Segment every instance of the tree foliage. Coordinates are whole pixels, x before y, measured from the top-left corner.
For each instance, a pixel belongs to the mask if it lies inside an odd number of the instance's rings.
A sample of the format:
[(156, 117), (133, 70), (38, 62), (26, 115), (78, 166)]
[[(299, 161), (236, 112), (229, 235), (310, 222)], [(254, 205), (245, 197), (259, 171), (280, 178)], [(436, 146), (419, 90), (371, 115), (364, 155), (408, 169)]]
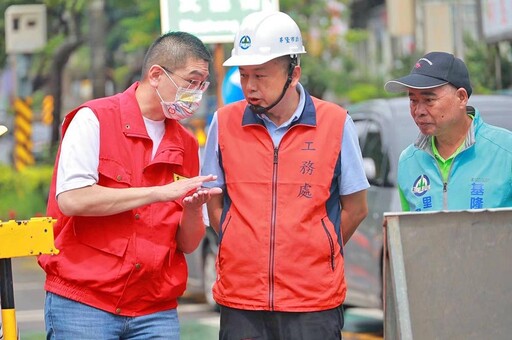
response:
[[(365, 29), (349, 29), (351, 0), (280, 0), (280, 9), (294, 18), (301, 30), (307, 53), (301, 60), (303, 74), (301, 80), (311, 94), (320, 97), (330, 94), (335, 97), (353, 101), (369, 96), (383, 96), (382, 80), (366, 73), (354, 53), (354, 46), (368, 40), (368, 33)], [(88, 19), (89, 7), (98, 0), (9, 0), (0, 3), (0, 8), (4, 13), (8, 6), (15, 4), (43, 4), (47, 5), (48, 42), (45, 48), (34, 55), (32, 69), (34, 90), (56, 95), (56, 105), (62, 101), (59, 97), (62, 74), (66, 67), (75, 79), (88, 79), (91, 75), (91, 62), (90, 25), (95, 23)], [(144, 54), (150, 44), (160, 33), (160, 17), (159, 0), (103, 0), (107, 25), (103, 41), (106, 46), (104, 71), (115, 92), (122, 90), (139, 77)], [(482, 43), (465, 39), (469, 50), (467, 60), (475, 86), (482, 89), (500, 87), (496, 82), (494, 62), (497, 51)], [(391, 76), (407, 74), (418, 55), (411, 55), (398, 62)], [(510, 59), (500, 55), (504, 75), (502, 87), (509, 87), (512, 80)], [(0, 38), (0, 67), (6, 66), (5, 40)], [(60, 106), (56, 106), (55, 137), (58, 132)], [(5, 19), (2, 15), (0, 19), (0, 34), (5, 34)], [(232, 48), (232, 44), (225, 44), (226, 56)]]
[[(465, 35), (466, 54), (465, 59), (470, 75), (472, 84), (475, 93), (487, 93), (498, 90), (508, 89), (512, 87), (512, 66), (510, 46), (508, 44), (508, 51), (505, 47), (506, 53), (502, 52), (498, 45), (489, 45), (482, 41), (473, 40), (469, 35)], [(496, 69), (498, 63), (501, 66), (499, 71), (500, 77), (496, 76), (497, 71)]]
[[(74, 60), (70, 74), (78, 79), (90, 77), (91, 67), (91, 25), (97, 24), (89, 19), (90, 8), (98, 0), (46, 0), (42, 1), (10, 0), (1, 2), (0, 7), (4, 12), (10, 5), (43, 4), (47, 7), (47, 34), (48, 38), (46, 46), (32, 55), (32, 63), (30, 72), (34, 97), (43, 98), (38, 92), (52, 95), (55, 99), (54, 122), (52, 137), (54, 144), (58, 142), (62, 107), (62, 79), (64, 71), (70, 60)], [(103, 70), (114, 85), (115, 90), (121, 89), (134, 78), (138, 75), (143, 54), (151, 42), (160, 32), (160, 21), (159, 0), (138, 1), (132, 0), (100, 0), (104, 7), (104, 19), (107, 24), (103, 39), (106, 45)], [(8, 66), (4, 40), (0, 38), (0, 68)], [(2, 15), (0, 19), (1, 34), (5, 35), (5, 19)], [(36, 107), (40, 103), (34, 103)]]

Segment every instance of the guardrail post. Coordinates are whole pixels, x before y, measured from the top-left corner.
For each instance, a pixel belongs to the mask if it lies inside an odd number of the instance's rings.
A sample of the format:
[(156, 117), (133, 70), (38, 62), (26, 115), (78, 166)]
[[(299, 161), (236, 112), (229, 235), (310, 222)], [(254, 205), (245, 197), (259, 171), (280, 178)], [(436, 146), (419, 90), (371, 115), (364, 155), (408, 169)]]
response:
[(11, 259), (0, 259), (0, 297), (2, 313), (3, 333), (4, 340), (17, 339), (17, 326), (15, 314), (14, 300), (13, 285), (12, 272)]
[[(12, 220), (5, 222), (0, 221), (0, 289), (1, 311), (3, 331), (3, 340), (14, 340), (18, 339), (19, 331), (17, 328), (14, 303), (14, 296), (11, 257), (35, 256), (43, 254), (58, 254), (59, 250), (55, 248), (54, 242), (53, 227), (56, 220), (48, 217), (41, 217), (23, 221), (16, 221)], [(0, 334), (0, 339), (2, 339), (2, 334)]]

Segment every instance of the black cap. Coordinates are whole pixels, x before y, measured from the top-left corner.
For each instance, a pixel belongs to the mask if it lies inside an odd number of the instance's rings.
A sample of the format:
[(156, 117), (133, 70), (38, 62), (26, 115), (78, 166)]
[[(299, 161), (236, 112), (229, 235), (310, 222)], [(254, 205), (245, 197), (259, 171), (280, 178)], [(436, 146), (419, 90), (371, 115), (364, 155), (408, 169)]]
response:
[(449, 83), (458, 88), (465, 88), (469, 98), (472, 92), (468, 71), (464, 62), (460, 59), (449, 53), (443, 52), (431, 52), (419, 59), (414, 66), (409, 75), (403, 77), (395, 80), (388, 81), (385, 85), (385, 89), (390, 92), (403, 92), (408, 90), (408, 88), (419, 89), (428, 89), (438, 87)]

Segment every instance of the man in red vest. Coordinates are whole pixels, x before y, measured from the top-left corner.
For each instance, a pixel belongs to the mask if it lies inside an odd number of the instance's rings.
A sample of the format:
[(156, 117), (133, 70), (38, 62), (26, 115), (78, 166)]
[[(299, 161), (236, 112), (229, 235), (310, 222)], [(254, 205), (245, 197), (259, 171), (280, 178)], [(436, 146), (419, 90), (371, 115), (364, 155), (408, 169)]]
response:
[(55, 226), (55, 245), (61, 252), (56, 256), (39, 256), (39, 262), (46, 273), (45, 321), (48, 339), (179, 339), (179, 324), (176, 310), (178, 298), (186, 289), (187, 269), (184, 254), (191, 252), (197, 247), (205, 232), (202, 216), (202, 205), (221, 189), (201, 189), (202, 184), (216, 178), (211, 175), (199, 176), (198, 141), (178, 121), (193, 114), (208, 84), (210, 53), (196, 36), (181, 32), (171, 32), (158, 38), (149, 49), (143, 63), (142, 78), (121, 94), (89, 101), (69, 113), (63, 123), (62, 140), (57, 157), (48, 201), (47, 214), (57, 219)]

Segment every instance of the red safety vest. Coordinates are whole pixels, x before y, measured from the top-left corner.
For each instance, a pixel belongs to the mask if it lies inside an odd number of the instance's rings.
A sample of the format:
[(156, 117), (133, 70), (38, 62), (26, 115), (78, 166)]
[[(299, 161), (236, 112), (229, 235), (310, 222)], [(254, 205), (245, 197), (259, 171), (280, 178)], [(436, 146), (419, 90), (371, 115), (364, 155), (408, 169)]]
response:
[[(45, 289), (51, 292), (112, 313), (127, 316), (138, 316), (177, 307), (177, 297), (181, 296), (186, 287), (187, 267), (183, 253), (177, 249), (175, 237), (182, 211), (181, 201), (155, 203), (111, 216), (97, 217), (65, 217), (59, 209), (55, 197), (56, 171), (54, 171), (49, 197), (47, 214), (57, 219), (55, 226), (55, 245), (61, 252), (55, 256), (41, 255), (38, 261), (47, 274)], [(114, 188), (144, 187), (167, 184), (181, 177), (196, 177), (199, 171), (198, 144), (195, 138), (175, 120), (166, 120), (166, 131), (153, 160), (151, 160), (152, 142), (147, 133), (135, 95), (138, 82), (122, 93), (114, 96), (91, 101), (81, 106), (91, 108), (98, 118), (100, 125), (99, 185)], [(63, 126), (63, 136), (78, 108), (66, 116)]]
[(306, 95), (306, 104), (300, 119), (292, 124), (276, 149), (265, 126), (247, 107), (244, 100), (218, 109), (218, 138), (221, 166), (225, 172), (226, 192), (220, 235), (220, 241), (217, 265), (218, 277), (213, 290), (215, 299), (219, 304), (240, 309), (297, 312), (326, 310), (342, 305), (346, 291), (341, 233), (341, 211), (337, 178), (340, 174), (340, 148), (347, 112), (339, 106)]

